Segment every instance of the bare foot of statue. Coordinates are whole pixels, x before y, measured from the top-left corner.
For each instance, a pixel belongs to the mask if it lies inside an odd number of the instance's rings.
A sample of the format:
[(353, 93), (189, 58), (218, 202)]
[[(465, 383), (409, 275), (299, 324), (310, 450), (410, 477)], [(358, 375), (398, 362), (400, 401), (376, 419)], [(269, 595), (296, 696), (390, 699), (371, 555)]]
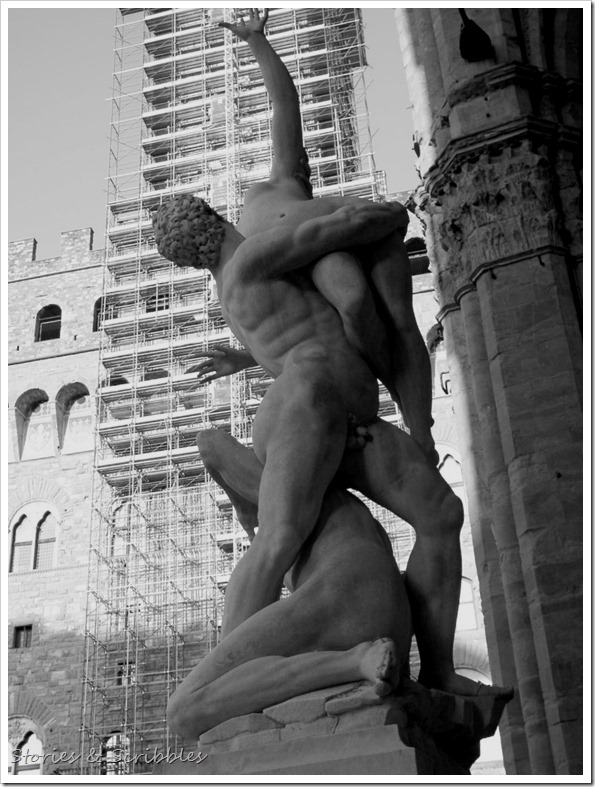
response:
[(442, 680), (427, 680), (422, 672), (419, 677), (419, 683), (429, 688), (433, 688), (445, 692), (454, 694), (459, 696), (478, 697), (487, 697), (485, 696), (497, 697), (508, 701), (514, 697), (514, 689), (511, 687), (502, 687), (494, 685), (484, 684), (453, 672), (449, 676)]
[(363, 643), (355, 648), (356, 656), (361, 659), (360, 664), (360, 671), (363, 679), (373, 682), (376, 695), (384, 696), (392, 692), (397, 686), (399, 677), (398, 662), (395, 646), (392, 640), (387, 638), (382, 638), (371, 642)]

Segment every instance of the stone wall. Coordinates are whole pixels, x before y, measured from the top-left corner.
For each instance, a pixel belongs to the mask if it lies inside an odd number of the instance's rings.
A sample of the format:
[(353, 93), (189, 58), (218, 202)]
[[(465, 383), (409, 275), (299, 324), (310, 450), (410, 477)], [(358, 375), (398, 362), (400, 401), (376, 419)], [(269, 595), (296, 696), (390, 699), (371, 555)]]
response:
[(580, 177), (581, 157), (581, 71), (582, 9), (467, 9), (467, 13), (490, 37), (494, 52), (472, 63), (462, 57), (459, 47), (461, 17), (454, 9), (404, 9), (396, 12), (413, 109), (415, 140), (423, 186), (417, 194), (418, 212), (424, 223), (452, 379), (456, 415), (494, 679), (517, 686), (519, 698), (508, 708), (502, 733), (508, 773), (573, 774), (582, 772), (581, 732), (582, 450), (580, 287), (582, 262)]
[[(95, 302), (101, 297), (104, 251), (92, 249), (92, 229), (85, 229), (61, 233), (61, 257), (36, 260), (37, 243), (33, 238), (9, 243), (9, 295), (8, 346), (10, 363), (29, 362), (34, 359), (51, 358), (56, 354), (77, 353), (98, 348), (98, 336), (92, 332)], [(53, 303), (62, 309), (62, 322), (60, 339), (35, 342), (36, 316), (39, 310)]]
[[(36, 242), (32, 239), (9, 244), (9, 417), (8, 426), (9, 460), (8, 483), (9, 521), (9, 547), (15, 524), (32, 503), (51, 510), (58, 523), (51, 567), (10, 572), (8, 576), (9, 610), (9, 714), (13, 747), (19, 744), (23, 734), (32, 729), (42, 741), (45, 755), (79, 755), (86, 601), (93, 470), (93, 428), (98, 366), (99, 333), (93, 331), (94, 304), (101, 295), (103, 250), (92, 250), (92, 230), (78, 230), (62, 234), (62, 257), (36, 261)], [(55, 303), (62, 308), (61, 338), (35, 342), (36, 315), (41, 307)], [(14, 626), (32, 626), (31, 647), (15, 647)], [(47, 763), (44, 770), (80, 771), (80, 763)]]

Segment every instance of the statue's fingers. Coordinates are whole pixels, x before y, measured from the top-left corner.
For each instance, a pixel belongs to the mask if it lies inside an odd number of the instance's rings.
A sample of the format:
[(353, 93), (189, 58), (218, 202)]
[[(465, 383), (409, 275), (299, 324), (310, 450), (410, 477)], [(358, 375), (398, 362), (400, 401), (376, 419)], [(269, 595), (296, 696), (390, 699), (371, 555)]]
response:
[(265, 8), (264, 10), (263, 8), (263, 14), (261, 18), (263, 22), (267, 23), (265, 22), (268, 20), (269, 14), (269, 10)]
[(195, 353), (194, 352), (194, 357), (200, 358), (201, 357), (209, 358), (213, 358), (224, 355), (224, 351), (217, 349), (210, 350), (205, 350)]

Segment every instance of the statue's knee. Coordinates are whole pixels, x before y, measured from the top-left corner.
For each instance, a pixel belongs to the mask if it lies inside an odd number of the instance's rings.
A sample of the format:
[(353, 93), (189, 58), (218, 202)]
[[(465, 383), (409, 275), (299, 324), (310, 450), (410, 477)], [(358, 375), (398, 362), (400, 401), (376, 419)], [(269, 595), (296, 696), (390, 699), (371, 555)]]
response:
[(200, 455), (204, 463), (208, 463), (215, 464), (221, 452), (222, 446), (226, 434), (217, 429), (209, 429), (198, 432), (196, 440)]
[(188, 702), (188, 697), (178, 689), (169, 699), (166, 710), (167, 727), (175, 734), (185, 738), (196, 738), (209, 727), (209, 701), (207, 687), (203, 687), (192, 694), (192, 703)]
[(184, 737), (185, 733), (185, 728), (187, 721), (184, 714), (179, 689), (170, 697), (167, 705), (166, 712), (167, 725), (174, 734)]

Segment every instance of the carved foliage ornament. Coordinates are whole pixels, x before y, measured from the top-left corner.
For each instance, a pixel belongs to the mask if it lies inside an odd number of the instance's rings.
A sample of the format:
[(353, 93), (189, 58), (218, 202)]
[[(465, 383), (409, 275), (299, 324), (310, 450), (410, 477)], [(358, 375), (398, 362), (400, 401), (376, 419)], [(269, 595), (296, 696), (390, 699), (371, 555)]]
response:
[(34, 731), (32, 724), (21, 719), (11, 719), (8, 724), (8, 737), (12, 749), (16, 748), (23, 740), (28, 733)]
[[(436, 262), (441, 268), (446, 263), (454, 286), (461, 286), (478, 266), (549, 245), (561, 246), (558, 211), (554, 200), (552, 170), (545, 146), (534, 151), (528, 142), (517, 146), (482, 153), (473, 161), (468, 160), (455, 172), (449, 173), (449, 180), (441, 184), (440, 219), (434, 226), (437, 241), (444, 253)], [(430, 200), (424, 207), (432, 213), (434, 209)]]

